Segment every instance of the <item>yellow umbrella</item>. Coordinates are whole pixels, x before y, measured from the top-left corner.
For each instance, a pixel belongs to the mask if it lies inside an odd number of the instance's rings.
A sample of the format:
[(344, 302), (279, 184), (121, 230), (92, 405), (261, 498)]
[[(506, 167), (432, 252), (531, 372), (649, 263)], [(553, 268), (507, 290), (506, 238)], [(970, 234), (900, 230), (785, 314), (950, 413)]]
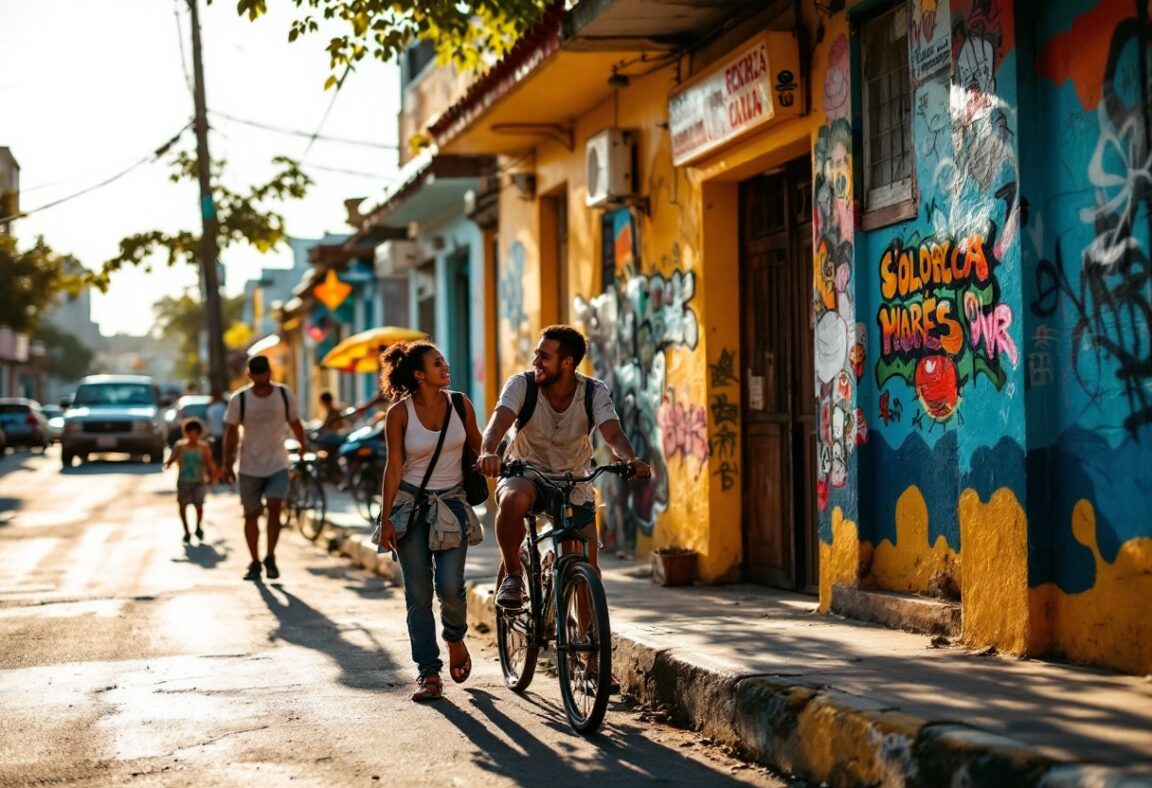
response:
[(420, 339), (426, 336), (424, 332), (410, 328), (391, 326), (385, 326), (364, 331), (347, 338), (334, 347), (321, 361), (321, 366), (347, 372), (366, 373), (378, 372), (378, 356), (382, 349), (396, 342)]

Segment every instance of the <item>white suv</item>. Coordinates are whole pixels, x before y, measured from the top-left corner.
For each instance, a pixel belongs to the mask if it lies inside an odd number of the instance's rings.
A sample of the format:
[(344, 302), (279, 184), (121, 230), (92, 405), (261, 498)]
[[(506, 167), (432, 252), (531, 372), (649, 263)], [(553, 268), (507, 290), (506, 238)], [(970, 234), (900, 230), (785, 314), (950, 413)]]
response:
[(91, 453), (116, 452), (147, 456), (149, 463), (162, 462), (166, 442), (160, 390), (149, 377), (132, 375), (92, 375), (81, 380), (71, 405), (64, 415), (64, 425), (61, 437), (61, 452), (63, 468), (70, 468), (75, 457), (86, 460)]

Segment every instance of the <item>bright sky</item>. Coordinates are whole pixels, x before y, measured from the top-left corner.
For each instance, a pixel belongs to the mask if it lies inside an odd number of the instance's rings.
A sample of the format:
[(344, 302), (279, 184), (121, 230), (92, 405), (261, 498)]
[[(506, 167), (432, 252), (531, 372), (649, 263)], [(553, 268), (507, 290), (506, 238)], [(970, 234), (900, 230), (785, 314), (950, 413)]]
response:
[[(26, 212), (97, 184), (149, 156), (192, 119), (190, 17), (184, 0), (0, 0), (0, 146), (9, 146), (21, 169), (21, 208)], [(326, 232), (346, 232), (344, 198), (379, 195), (395, 172), (396, 150), (323, 140), (327, 136), (391, 145), (397, 144), (398, 69), (375, 61), (362, 63), (346, 81), (321, 128), (334, 91), (322, 89), (329, 74), (323, 31), (288, 44), (287, 31), (295, 6), (286, 1), (269, 3), (270, 13), (254, 23), (237, 16), (233, 0), (199, 1), (212, 158), (228, 160), (224, 183), (241, 193), (272, 175), (271, 157), (282, 154), (299, 160), (316, 183), (307, 199), (278, 206), (293, 237), (317, 237)], [(13, 232), (25, 248), (40, 234), (56, 252), (73, 254), (90, 269), (117, 255), (120, 238), (155, 229), (200, 231), (197, 183), (174, 184), (167, 179), (171, 169), (162, 161), (142, 165), (113, 183), (14, 223)], [(107, 296), (94, 295), (93, 318), (105, 333), (146, 334), (151, 327), (153, 302), (197, 285), (195, 268), (158, 266), (151, 275), (136, 271), (117, 273)], [(236, 294), (261, 266), (290, 265), (287, 247), (265, 255), (235, 245), (221, 255), (227, 270), (226, 294)], [(295, 135), (264, 130), (212, 115), (213, 111), (251, 122), (299, 132)], [(195, 136), (190, 128), (180, 140), (186, 150), (195, 151)], [(320, 129), (320, 137), (308, 148), (310, 135)]]

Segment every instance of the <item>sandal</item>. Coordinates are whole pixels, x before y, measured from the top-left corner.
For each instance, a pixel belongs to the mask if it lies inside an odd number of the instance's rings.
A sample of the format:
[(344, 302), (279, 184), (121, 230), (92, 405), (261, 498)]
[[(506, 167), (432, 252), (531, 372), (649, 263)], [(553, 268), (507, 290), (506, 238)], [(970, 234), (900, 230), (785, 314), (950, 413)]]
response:
[[(472, 667), (472, 662), (466, 646), (463, 640), (448, 643), (450, 655), (450, 675), (455, 683), (462, 683), (469, 678)], [(456, 659), (452, 654), (453, 651), (452, 646), (459, 646), (463, 654), (463, 659)]]
[(439, 674), (429, 674), (418, 679), (418, 687), (411, 697), (414, 702), (426, 702), (442, 698), (442, 683)]

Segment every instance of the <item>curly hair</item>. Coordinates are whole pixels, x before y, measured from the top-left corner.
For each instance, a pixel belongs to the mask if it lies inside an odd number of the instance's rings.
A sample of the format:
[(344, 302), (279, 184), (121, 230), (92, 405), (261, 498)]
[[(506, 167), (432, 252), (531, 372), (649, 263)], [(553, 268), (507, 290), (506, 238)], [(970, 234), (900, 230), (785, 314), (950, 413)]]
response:
[(428, 340), (417, 340), (409, 342), (400, 342), (393, 344), (381, 353), (379, 358), (382, 366), (381, 385), (384, 394), (394, 398), (415, 394), (418, 389), (418, 381), (414, 373), (423, 369), (424, 355), (430, 351), (438, 351), (437, 346)]

